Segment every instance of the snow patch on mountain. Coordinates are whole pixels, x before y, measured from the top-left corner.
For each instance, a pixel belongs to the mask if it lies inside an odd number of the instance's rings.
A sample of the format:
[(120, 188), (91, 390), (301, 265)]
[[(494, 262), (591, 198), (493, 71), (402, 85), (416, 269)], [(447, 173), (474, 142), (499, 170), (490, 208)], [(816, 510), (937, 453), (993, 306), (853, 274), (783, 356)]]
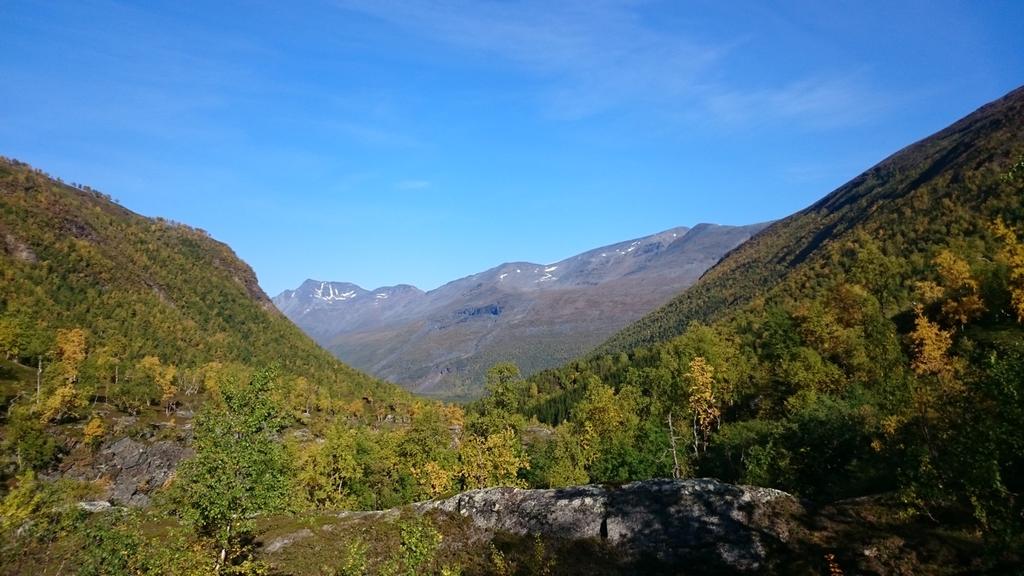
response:
[(326, 282), (321, 282), (320, 286), (314, 290), (314, 298), (328, 302), (339, 301), (345, 301), (356, 297), (358, 294), (355, 290), (350, 290), (343, 292), (337, 290), (333, 284)]

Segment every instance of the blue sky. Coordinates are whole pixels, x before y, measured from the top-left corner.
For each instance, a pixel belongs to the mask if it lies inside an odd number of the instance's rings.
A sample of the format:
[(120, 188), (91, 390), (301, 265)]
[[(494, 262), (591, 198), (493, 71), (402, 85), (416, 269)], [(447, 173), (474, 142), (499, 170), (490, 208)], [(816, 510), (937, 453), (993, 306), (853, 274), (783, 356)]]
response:
[(597, 246), (697, 222), (741, 224), (780, 218), (811, 203), (881, 159), (1024, 83), (1024, 2), (820, 2), (619, 1), (587, 0), (258, 2), (56, 2), (5, 0), (0, 8), (0, 153), (107, 192), (132, 210), (205, 228), (251, 264), (271, 296), (308, 278), (355, 281), (367, 288), (404, 282), (428, 289), (508, 260), (551, 262)]

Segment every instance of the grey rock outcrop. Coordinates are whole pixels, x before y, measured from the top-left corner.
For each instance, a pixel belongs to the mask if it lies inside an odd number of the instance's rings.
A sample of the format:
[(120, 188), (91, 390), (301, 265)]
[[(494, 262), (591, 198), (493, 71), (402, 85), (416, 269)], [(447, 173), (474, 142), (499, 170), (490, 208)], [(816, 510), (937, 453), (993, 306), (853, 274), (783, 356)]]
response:
[(445, 500), (420, 503), (413, 507), (420, 513), (438, 511), (463, 516), (485, 532), (573, 540), (592, 540), (604, 542), (621, 554), (624, 562), (643, 561), (674, 565), (689, 561), (710, 562), (731, 571), (757, 571), (763, 566), (771, 549), (785, 546), (790, 537), (786, 516), (801, 508), (796, 499), (779, 490), (726, 484), (710, 479), (658, 480), (635, 482), (614, 489), (592, 485), (560, 489), (532, 490), (497, 488), (469, 491)]
[(312, 531), (308, 529), (303, 529), (295, 533), (280, 537), (272, 541), (265, 548), (266, 553), (274, 553), (291, 545), (297, 541), (311, 537), (314, 535)]
[(124, 437), (102, 447), (89, 464), (80, 464), (64, 472), (64, 476), (81, 480), (105, 480), (107, 488), (101, 496), (114, 505), (141, 507), (149, 504), (149, 493), (165, 484), (172, 476), (179, 462), (192, 454), (192, 449), (181, 442), (170, 440), (163, 440), (150, 443)]
[(97, 513), (106, 511), (111, 509), (112, 505), (107, 501), (83, 501), (78, 503), (78, 507), (83, 510), (90, 513)]

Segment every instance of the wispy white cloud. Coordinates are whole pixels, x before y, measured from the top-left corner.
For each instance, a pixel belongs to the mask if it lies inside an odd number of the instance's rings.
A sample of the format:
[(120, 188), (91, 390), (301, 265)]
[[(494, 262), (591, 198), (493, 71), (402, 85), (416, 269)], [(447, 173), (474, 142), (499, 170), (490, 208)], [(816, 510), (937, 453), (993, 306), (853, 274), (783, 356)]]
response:
[(723, 79), (727, 61), (738, 50), (735, 44), (709, 44), (681, 34), (668, 34), (643, 19), (643, 0), (515, 0), (498, 2), (491, 0), (426, 0), (418, 3), (399, 0), (337, 0), (341, 8), (373, 16), (418, 35), (490, 57), (497, 57), (535, 74), (545, 86), (539, 97), (546, 112), (562, 118), (581, 118), (632, 104), (658, 109), (673, 117), (697, 115), (731, 125), (771, 121), (800, 122), (813, 129), (860, 123), (877, 111), (879, 100), (849, 77), (799, 78), (780, 85), (754, 88)]
[(762, 124), (780, 121), (801, 122), (810, 127), (823, 129), (861, 124), (871, 118), (886, 106), (886, 98), (877, 92), (866, 88), (866, 82), (861, 74), (853, 74), (845, 77), (830, 77), (802, 79), (780, 86), (748, 90), (716, 88), (707, 91), (703, 99), (708, 111), (717, 119), (727, 124), (736, 125)]
[(404, 2), (392, 0), (339, 0), (339, 6), (374, 16), (420, 35), (484, 55), (498, 57), (539, 75), (550, 86), (544, 95), (548, 109), (559, 115), (570, 117), (583, 116), (602, 111), (626, 100), (645, 99), (657, 94), (659, 99), (683, 96), (699, 74), (721, 57), (721, 49), (658, 32), (645, 25), (633, 9), (635, 2), (593, 0), (548, 2), (532, 0), (506, 2), (443, 0)]

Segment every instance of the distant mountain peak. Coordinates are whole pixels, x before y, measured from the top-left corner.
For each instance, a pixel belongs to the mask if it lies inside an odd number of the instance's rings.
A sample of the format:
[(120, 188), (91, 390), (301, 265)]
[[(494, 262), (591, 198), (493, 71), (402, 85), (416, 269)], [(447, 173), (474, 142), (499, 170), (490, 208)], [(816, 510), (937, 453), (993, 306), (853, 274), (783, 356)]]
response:
[(366, 291), (355, 285), (346, 283), (339, 284), (331, 282), (321, 282), (320, 285), (314, 288), (313, 293), (314, 298), (328, 302), (349, 300), (358, 296)]
[(700, 224), (693, 227), (679, 227), (601, 247), (548, 264), (513, 261), (447, 283), (427, 292), (406, 284), (367, 290), (353, 283), (307, 279), (298, 289), (285, 291), (273, 300), (280, 310), (324, 346), (348, 362), (424, 394), (472, 396), (479, 392), (483, 373), (493, 362), (513, 360), (527, 373), (555, 365), (579, 355), (687, 287), (722, 256), (761, 229), (763, 225), (741, 227)]

